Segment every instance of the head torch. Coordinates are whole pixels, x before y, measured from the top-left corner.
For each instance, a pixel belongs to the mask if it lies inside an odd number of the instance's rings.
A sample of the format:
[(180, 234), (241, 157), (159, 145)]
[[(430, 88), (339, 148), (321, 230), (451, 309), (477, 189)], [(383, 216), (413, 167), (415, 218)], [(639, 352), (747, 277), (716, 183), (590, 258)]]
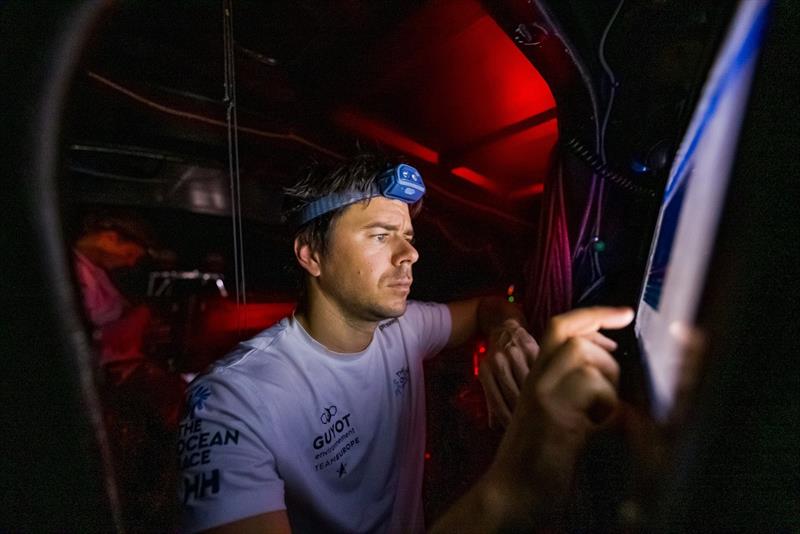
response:
[(378, 176), (373, 184), (367, 190), (350, 190), (332, 193), (314, 201), (303, 208), (298, 214), (295, 223), (300, 226), (329, 212), (365, 199), (380, 196), (395, 200), (400, 200), (406, 203), (411, 204), (420, 200), (425, 193), (426, 189), (420, 173), (412, 166), (405, 164), (399, 164), (385, 171)]

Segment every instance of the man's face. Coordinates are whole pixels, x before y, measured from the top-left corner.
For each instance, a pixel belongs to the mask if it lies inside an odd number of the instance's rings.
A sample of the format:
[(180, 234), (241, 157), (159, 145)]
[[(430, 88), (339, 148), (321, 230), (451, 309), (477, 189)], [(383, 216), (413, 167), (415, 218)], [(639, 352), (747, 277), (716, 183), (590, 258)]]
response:
[(345, 316), (358, 320), (377, 321), (403, 315), (412, 281), (412, 265), (418, 260), (418, 253), (412, 245), (413, 231), (407, 203), (376, 196), (368, 202), (362, 202), (349, 206), (332, 225), (328, 250), (324, 256), (320, 256), (320, 275), (317, 281), (323, 294), (333, 302)]

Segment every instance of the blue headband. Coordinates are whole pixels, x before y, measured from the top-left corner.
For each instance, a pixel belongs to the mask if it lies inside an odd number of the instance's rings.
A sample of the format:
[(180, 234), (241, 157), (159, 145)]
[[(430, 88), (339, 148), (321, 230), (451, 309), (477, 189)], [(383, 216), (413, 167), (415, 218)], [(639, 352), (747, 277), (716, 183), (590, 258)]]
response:
[(348, 190), (327, 195), (310, 203), (301, 210), (296, 219), (296, 224), (300, 226), (329, 212), (365, 199), (380, 196), (405, 202), (410, 204), (419, 201), (425, 193), (426, 189), (420, 174), (414, 167), (406, 164), (399, 164), (380, 174), (370, 188), (363, 190)]

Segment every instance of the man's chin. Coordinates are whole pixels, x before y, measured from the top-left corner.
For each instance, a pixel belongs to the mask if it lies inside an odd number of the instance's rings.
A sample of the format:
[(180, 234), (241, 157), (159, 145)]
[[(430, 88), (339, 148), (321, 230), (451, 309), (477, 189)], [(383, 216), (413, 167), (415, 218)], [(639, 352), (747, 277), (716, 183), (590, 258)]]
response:
[(376, 320), (380, 321), (388, 319), (397, 318), (401, 316), (405, 313), (407, 306), (407, 300), (403, 299), (402, 301), (390, 306), (388, 305), (377, 307), (371, 311)]

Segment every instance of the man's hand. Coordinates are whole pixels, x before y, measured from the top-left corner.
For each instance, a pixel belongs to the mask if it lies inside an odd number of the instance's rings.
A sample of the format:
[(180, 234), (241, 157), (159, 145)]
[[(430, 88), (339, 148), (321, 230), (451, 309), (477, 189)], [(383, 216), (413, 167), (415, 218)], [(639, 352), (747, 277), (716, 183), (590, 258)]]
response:
[[(628, 325), (634, 316), (630, 308), (595, 307), (578, 309), (553, 318), (543, 338), (540, 354), (533, 364), (516, 404), (512, 419), (498, 451), (492, 470), (500, 482), (501, 492), (508, 496), (529, 495), (533, 487), (541, 506), (559, 502), (569, 490), (574, 466), (588, 433), (607, 420), (615, 410), (617, 403), (616, 388), (620, 369), (609, 351), (614, 342), (599, 334), (598, 329), (617, 329)], [(522, 509), (535, 503), (524, 503)]]
[(508, 319), (491, 331), (486, 356), (480, 364), (479, 377), (486, 396), (489, 426), (493, 427), (494, 421), (498, 421), (505, 427), (510, 422), (512, 413), (521, 389), (539, 353), (539, 346), (535, 339), (524, 329), (516, 319)]
[[(628, 308), (597, 307), (578, 309), (553, 318), (543, 338), (538, 358), (527, 363), (530, 370), (520, 391), (512, 417), (492, 465), (483, 478), (436, 522), (434, 532), (465, 532), (529, 531), (548, 527), (549, 522), (558, 517), (561, 506), (570, 489), (574, 467), (588, 433), (608, 419), (617, 405), (616, 387), (619, 371), (617, 364), (608, 351), (614, 348), (614, 342), (599, 334), (598, 330), (623, 328), (633, 319), (633, 311)], [(522, 333), (515, 330), (518, 342), (531, 347), (530, 342)]]
[[(486, 356), (480, 364), (479, 377), (485, 393), (490, 428), (497, 420), (503, 427), (507, 427), (524, 383), (538, 356), (540, 348), (536, 341), (520, 324), (517, 319), (509, 319), (491, 331)], [(587, 340), (607, 351), (616, 350), (616, 343), (588, 325), (576, 325), (574, 333), (569, 333), (569, 337), (576, 336)], [(573, 319), (570, 313), (554, 318), (551, 324), (551, 330), (545, 335), (567, 335), (566, 329), (573, 328)], [(558, 332), (551, 331), (558, 328)]]

